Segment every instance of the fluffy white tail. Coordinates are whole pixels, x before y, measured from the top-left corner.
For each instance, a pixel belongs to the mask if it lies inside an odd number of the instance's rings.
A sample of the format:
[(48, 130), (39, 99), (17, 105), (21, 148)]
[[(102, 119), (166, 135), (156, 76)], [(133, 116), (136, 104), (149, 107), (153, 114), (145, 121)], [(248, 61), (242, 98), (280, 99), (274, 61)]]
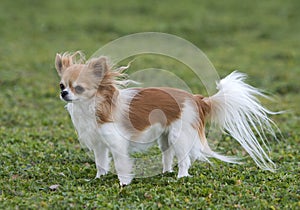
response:
[(256, 138), (255, 133), (259, 136), (264, 147), (268, 149), (265, 143), (266, 139), (265, 133), (267, 132), (276, 138), (275, 133), (272, 127), (275, 125), (273, 121), (268, 118), (268, 114), (278, 114), (270, 111), (262, 106), (256, 96), (267, 97), (257, 89), (249, 85), (244, 82), (246, 75), (235, 71), (220, 81), (217, 85), (218, 92), (214, 95), (208, 98), (207, 102), (210, 104), (211, 108), (211, 114), (210, 112), (211, 121), (219, 126), (230, 135), (237, 140), (253, 159), (260, 168), (267, 170), (274, 171), (276, 167)]

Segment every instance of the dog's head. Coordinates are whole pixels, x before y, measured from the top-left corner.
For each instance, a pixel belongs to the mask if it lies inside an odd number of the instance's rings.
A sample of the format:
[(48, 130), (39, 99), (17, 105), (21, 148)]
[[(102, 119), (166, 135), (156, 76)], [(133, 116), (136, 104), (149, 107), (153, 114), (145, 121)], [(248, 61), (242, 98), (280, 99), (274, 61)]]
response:
[[(103, 80), (107, 71), (109, 70), (107, 58), (102, 56), (97, 58), (94, 58), (85, 63), (82, 55), (79, 51), (74, 54), (69, 54), (65, 53), (56, 55), (55, 64), (56, 69), (61, 79), (60, 84), (61, 93), (60, 94), (61, 99), (67, 102), (84, 101), (93, 98), (96, 94), (99, 86)], [(76, 59), (79, 55), (80, 59)]]

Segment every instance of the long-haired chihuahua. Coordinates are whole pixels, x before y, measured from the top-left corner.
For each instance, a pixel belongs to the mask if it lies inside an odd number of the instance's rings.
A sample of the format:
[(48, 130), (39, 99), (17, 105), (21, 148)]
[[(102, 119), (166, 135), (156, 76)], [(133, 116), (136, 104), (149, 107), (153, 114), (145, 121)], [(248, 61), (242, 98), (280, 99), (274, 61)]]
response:
[[(217, 83), (218, 92), (212, 96), (206, 97), (196, 94), (192, 94), (179, 89), (166, 87), (132, 88), (121, 86), (128, 82), (125, 78), (123, 72), (127, 67), (113, 68), (107, 57), (103, 56), (85, 61), (81, 52), (73, 53), (56, 54), (55, 64), (57, 72), (61, 79), (60, 84), (60, 98), (67, 102), (67, 108), (78, 134), (80, 142), (93, 152), (97, 170), (96, 178), (106, 174), (109, 170), (111, 155), (121, 185), (129, 185), (133, 178), (133, 162), (130, 156), (130, 151), (139, 151), (150, 146), (149, 144), (157, 142), (162, 153), (163, 173), (172, 171), (173, 160), (175, 155), (178, 162), (178, 178), (189, 176), (188, 170), (194, 160), (208, 161), (209, 156), (231, 163), (238, 163), (237, 158), (224, 156), (215, 152), (210, 148), (205, 135), (205, 125), (207, 121), (215, 124), (241, 144), (260, 168), (267, 170), (275, 171), (275, 166), (265, 150), (266, 132), (276, 137), (272, 127), (276, 126), (267, 115), (276, 114), (263, 107), (256, 96), (266, 97), (261, 91), (245, 83), (246, 75), (235, 71)], [(257, 138), (261, 139), (262, 147)]]

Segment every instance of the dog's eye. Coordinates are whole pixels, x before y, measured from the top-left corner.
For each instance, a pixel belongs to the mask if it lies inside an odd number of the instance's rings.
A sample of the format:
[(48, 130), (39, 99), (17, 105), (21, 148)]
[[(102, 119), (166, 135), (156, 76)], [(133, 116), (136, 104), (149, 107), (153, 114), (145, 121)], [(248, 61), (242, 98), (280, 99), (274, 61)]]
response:
[(84, 92), (84, 88), (81, 86), (79, 85), (75, 87), (75, 92), (79, 94), (83, 93)]
[(60, 89), (63, 90), (65, 89), (65, 87), (61, 82), (60, 84)]

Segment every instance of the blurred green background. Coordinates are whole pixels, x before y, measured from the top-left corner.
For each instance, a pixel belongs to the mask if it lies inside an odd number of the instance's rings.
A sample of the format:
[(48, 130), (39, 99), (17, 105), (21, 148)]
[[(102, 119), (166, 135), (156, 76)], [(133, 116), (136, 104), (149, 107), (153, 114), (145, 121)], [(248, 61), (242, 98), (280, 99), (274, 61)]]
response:
[[(293, 209), (300, 208), (299, 197), (299, 158), (300, 70), (300, 4), (299, 0), (249, 1), (226, 0), (198, 1), (140, 1), (136, 0), (122, 1), (90, 0), (86, 1), (1, 0), (0, 5), (0, 203), (0, 208), (7, 209), (46, 208), (92, 208), (96, 207), (121, 208), (205, 208), (220, 209), (224, 208), (259, 209)], [(110, 174), (101, 180), (86, 181), (85, 178), (92, 179), (96, 173), (93, 162), (80, 147), (71, 122), (59, 98), (58, 77), (54, 68), (54, 59), (57, 52), (82, 50), (88, 57), (105, 44), (122, 36), (134, 33), (150, 31), (169, 33), (183, 38), (193, 43), (205, 53), (215, 66), (220, 75), (224, 76), (236, 69), (248, 74), (250, 83), (274, 95), (275, 101), (265, 103), (271, 110), (288, 110), (288, 112), (273, 118), (281, 129), (285, 139), (279, 142), (271, 141), (271, 156), (279, 167), (278, 172), (274, 174), (260, 171), (248, 157), (245, 165), (234, 166), (216, 162), (216, 167), (211, 167), (207, 164), (195, 163), (191, 169), (192, 177), (177, 181), (175, 174), (162, 175), (144, 179), (138, 179), (131, 185), (124, 189), (119, 188), (116, 175)], [(202, 90), (198, 83), (178, 65), (169, 60), (159, 61), (173, 68), (195, 92)], [(237, 145), (223, 138), (219, 151), (233, 153)], [(157, 60), (151, 57), (132, 65), (132, 71), (148, 66)], [(49, 186), (59, 184), (58, 190), (50, 190)]]

